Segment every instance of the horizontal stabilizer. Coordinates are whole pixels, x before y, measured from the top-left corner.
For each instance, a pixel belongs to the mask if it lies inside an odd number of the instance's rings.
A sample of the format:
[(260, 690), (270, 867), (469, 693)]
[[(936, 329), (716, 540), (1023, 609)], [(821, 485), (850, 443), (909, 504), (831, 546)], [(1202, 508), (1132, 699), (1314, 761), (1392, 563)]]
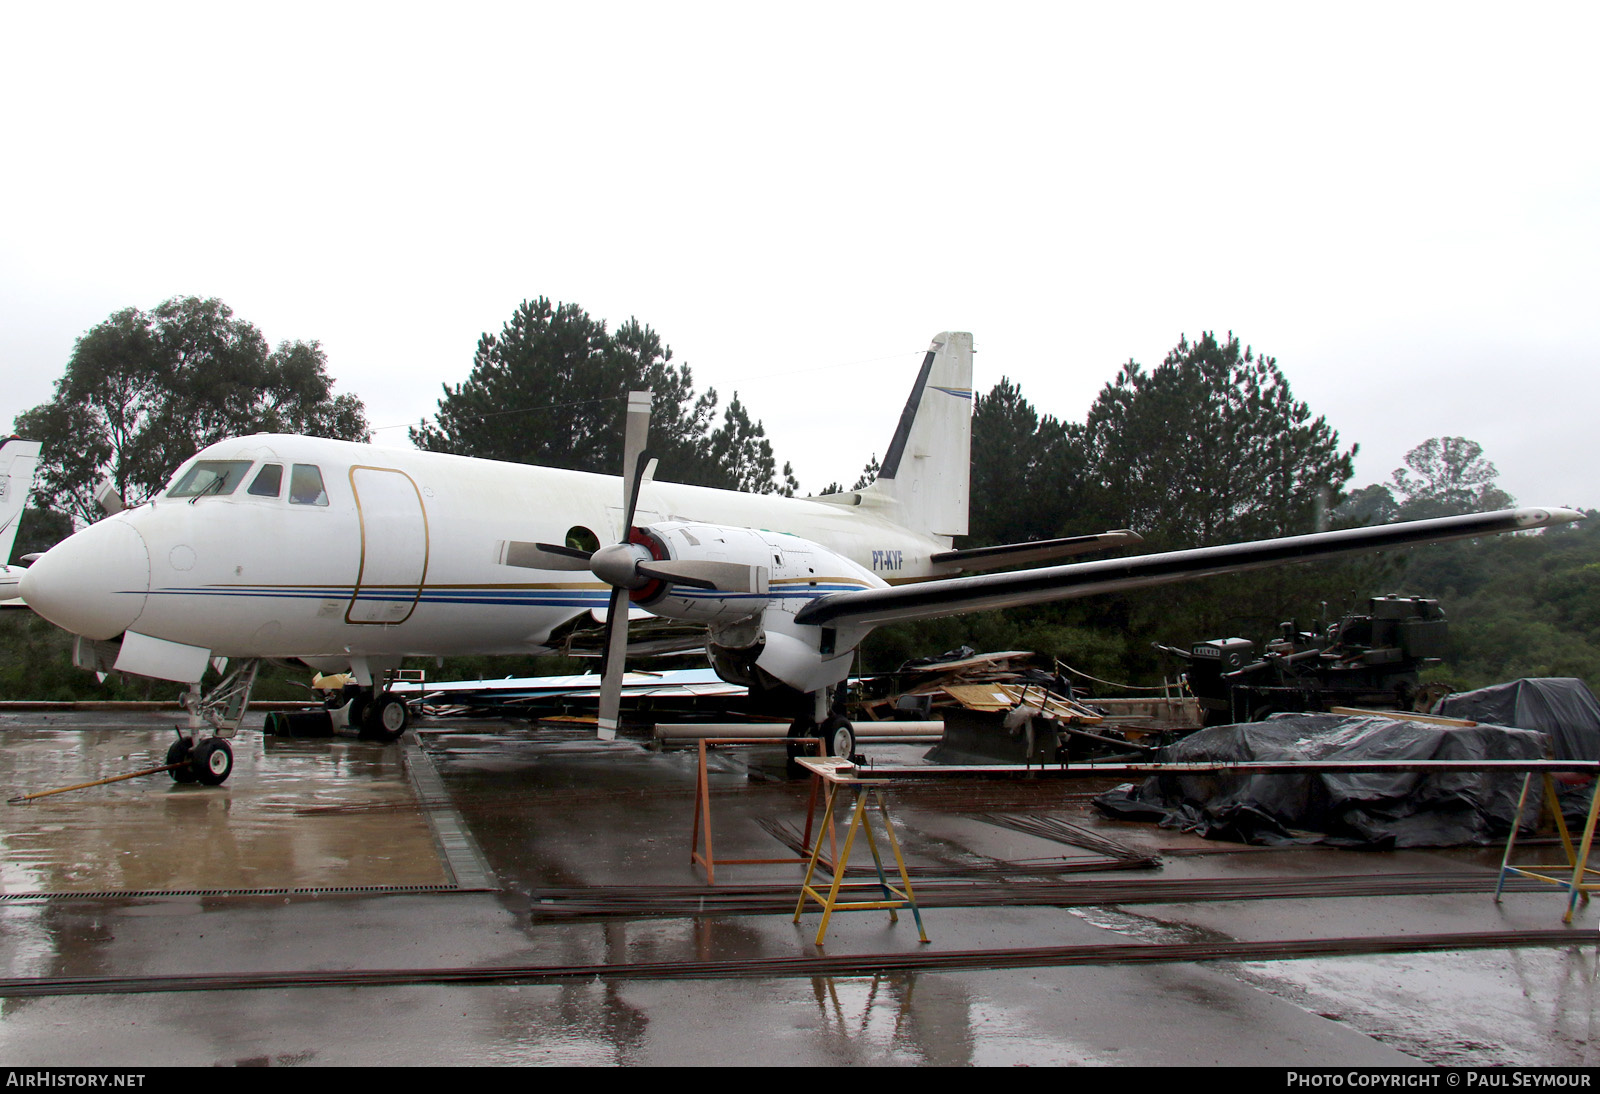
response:
[(935, 564), (958, 564), (962, 570), (977, 571), (1033, 564), (1142, 542), (1142, 536), (1125, 529), (1096, 534), (934, 553), (930, 560)]
[(798, 612), (795, 622), (804, 625), (875, 625), (1118, 592), (1173, 583), (1206, 576), (1243, 572), (1295, 562), (1310, 562), (1415, 545), (1527, 530), (1584, 518), (1584, 513), (1562, 509), (1525, 508), (1486, 514), (1475, 514), (1081, 563), (1004, 573), (942, 579), (892, 587), (842, 592), (820, 598)]

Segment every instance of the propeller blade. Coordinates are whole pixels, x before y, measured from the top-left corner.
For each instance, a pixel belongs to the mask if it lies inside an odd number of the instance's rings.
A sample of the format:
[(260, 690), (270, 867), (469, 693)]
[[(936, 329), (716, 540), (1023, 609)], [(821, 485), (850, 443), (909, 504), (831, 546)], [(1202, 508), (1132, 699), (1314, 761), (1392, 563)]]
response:
[(642, 479), (654, 467), (646, 452), (651, 406), (651, 391), (630, 391), (625, 424), (623, 463), (623, 509), (625, 515), (621, 543), (596, 552), (589, 562), (598, 577), (612, 584), (606, 627), (598, 717), (598, 737), (603, 740), (615, 740), (620, 712), (620, 697), (627, 647), (629, 591), (626, 583), (638, 583), (633, 570), (634, 552), (629, 546)]
[(718, 561), (700, 560), (665, 560), (639, 563), (636, 568), (637, 573), (674, 584), (729, 593), (765, 594), (768, 590), (767, 571), (764, 567)]
[(113, 515), (124, 510), (125, 504), (113, 481), (112, 477), (108, 472), (97, 485), (94, 494), (94, 499), (101, 509), (108, 515)]
[(589, 569), (592, 552), (554, 544), (507, 541), (504, 546), (501, 562), (505, 565), (523, 568), (564, 571), (583, 571)]
[(636, 573), (643, 577), (658, 579), (672, 584), (711, 591), (717, 591), (717, 584), (712, 580), (684, 573), (679, 573), (669, 564), (640, 563), (636, 567)]
[(629, 392), (625, 429), (623, 463), (624, 487), (623, 505), (625, 516), (623, 540), (627, 540), (629, 532), (632, 528), (641, 483), (649, 460), (645, 450), (647, 444), (651, 406), (651, 392), (647, 390)]
[(620, 712), (620, 695), (625, 667), (625, 659), (628, 635), (628, 590), (620, 585), (612, 588), (605, 630), (605, 643), (602, 660), (602, 676), (598, 712), (598, 735), (601, 740), (615, 740)]

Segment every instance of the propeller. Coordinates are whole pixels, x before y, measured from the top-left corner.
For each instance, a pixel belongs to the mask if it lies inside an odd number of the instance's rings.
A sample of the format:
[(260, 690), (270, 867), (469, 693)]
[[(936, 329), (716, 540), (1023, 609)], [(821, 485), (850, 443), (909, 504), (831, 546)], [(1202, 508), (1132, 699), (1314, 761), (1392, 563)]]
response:
[(623, 451), (623, 537), (620, 542), (592, 550), (548, 543), (506, 542), (500, 561), (507, 565), (534, 569), (577, 572), (587, 570), (611, 587), (602, 653), (598, 737), (613, 741), (618, 723), (627, 641), (629, 594), (658, 582), (701, 589), (740, 593), (764, 592), (756, 567), (723, 561), (686, 559), (656, 559), (633, 522), (641, 489), (653, 466), (646, 451), (651, 403), (651, 391), (629, 392)]
[(601, 667), (602, 678), (598, 714), (598, 734), (601, 740), (615, 740), (620, 711), (620, 695), (625, 666), (628, 625), (629, 586), (609, 579), (599, 567), (598, 559), (603, 555), (610, 559), (633, 551), (634, 518), (641, 480), (649, 459), (646, 451), (651, 407), (651, 392), (647, 391), (630, 391), (625, 424), (623, 460), (624, 514), (622, 542), (594, 553), (590, 560), (592, 571), (612, 585), (609, 602)]

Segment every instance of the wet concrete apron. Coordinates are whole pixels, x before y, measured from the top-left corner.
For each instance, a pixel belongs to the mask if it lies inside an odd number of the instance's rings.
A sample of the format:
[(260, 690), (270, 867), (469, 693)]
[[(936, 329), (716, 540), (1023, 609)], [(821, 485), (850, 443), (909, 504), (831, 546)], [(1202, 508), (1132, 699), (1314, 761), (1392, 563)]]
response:
[[(529, 894), (546, 887), (692, 885), (704, 880), (688, 863), (695, 756), (518, 723), (425, 723), (421, 750), (344, 740), (279, 742), (247, 727), (235, 741), (236, 770), (224, 788), (176, 786), (163, 776), (84, 791), (0, 812), (0, 976), (19, 977), (586, 964), (784, 957), (814, 953), (815, 911), (794, 926), (787, 914), (554, 922), (529, 916)], [(427, 985), (10, 998), (0, 1002), (0, 1057), (13, 1064), (774, 1063), (1400, 1064), (1430, 1062), (1574, 1064), (1590, 1062), (1594, 948), (1550, 949), (1269, 962), (988, 970), (849, 977), (628, 981), (474, 987)], [(925, 910), (932, 944), (920, 946), (908, 916), (895, 926), (881, 911), (835, 916), (824, 951), (832, 955), (1214, 938), (1268, 939), (1558, 926), (1562, 902), (1554, 895), (1514, 895), (1499, 906), (1478, 894), (1078, 908), (1000, 907)], [(1402, 870), (1460, 870), (1493, 859), (1475, 851), (1378, 855), (1317, 851), (1220, 850), (1179, 834), (1095, 819), (1065, 787), (1009, 785), (899, 794), (894, 807), (914, 870), (955, 870), (1000, 860), (1060, 859), (1083, 852), (982, 821), (981, 812), (1055, 810), (1139, 849), (1165, 851), (1162, 877), (1325, 875)], [(0, 720), (0, 784), (13, 794), (158, 763), (171, 736), (170, 721), (151, 716), (9, 715)], [(782, 854), (760, 819), (802, 820), (806, 788), (778, 779), (775, 749), (713, 758), (714, 819), (719, 858)], [(799, 882), (798, 866), (719, 868), (719, 882)], [(1574, 939), (1592, 943), (1595, 916), (1585, 908)]]

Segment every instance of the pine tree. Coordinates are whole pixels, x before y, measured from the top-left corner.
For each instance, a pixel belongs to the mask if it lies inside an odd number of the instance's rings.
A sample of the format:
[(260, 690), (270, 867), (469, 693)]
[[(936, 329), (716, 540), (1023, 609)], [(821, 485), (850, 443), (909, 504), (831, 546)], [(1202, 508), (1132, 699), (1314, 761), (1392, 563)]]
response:
[(453, 387), (445, 385), (433, 421), (423, 421), (409, 433), (419, 448), (477, 457), (610, 474), (619, 473), (627, 392), (646, 388), (653, 393), (648, 452), (659, 461), (658, 479), (753, 492), (792, 491), (797, 486), (787, 463), (783, 482), (776, 481), (774, 456), (759, 419), (753, 421), (736, 395), (713, 430), (719, 400), (714, 389), (696, 395), (689, 366), (673, 362), (672, 351), (651, 328), (631, 318), (613, 333), (575, 304), (554, 304), (544, 296), (521, 304), (498, 333), (481, 335), (468, 378)]

